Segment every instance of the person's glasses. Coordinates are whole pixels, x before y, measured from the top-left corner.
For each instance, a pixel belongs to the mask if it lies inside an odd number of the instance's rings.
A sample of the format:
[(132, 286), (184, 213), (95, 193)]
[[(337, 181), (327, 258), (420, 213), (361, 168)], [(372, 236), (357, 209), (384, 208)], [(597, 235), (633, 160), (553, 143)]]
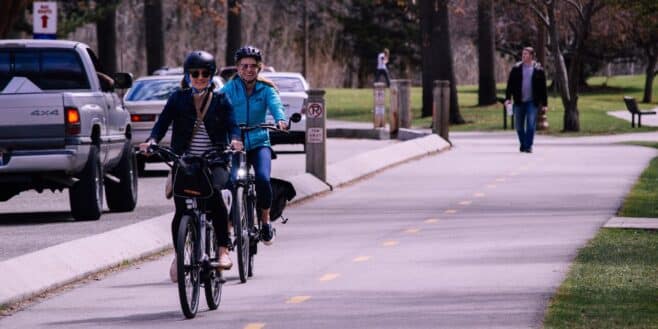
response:
[(202, 77), (207, 78), (210, 76), (210, 72), (207, 70), (191, 70), (189, 73), (192, 78), (197, 78), (201, 75)]
[(240, 68), (244, 70), (248, 69), (249, 68), (255, 69), (258, 68), (258, 64), (240, 64)]

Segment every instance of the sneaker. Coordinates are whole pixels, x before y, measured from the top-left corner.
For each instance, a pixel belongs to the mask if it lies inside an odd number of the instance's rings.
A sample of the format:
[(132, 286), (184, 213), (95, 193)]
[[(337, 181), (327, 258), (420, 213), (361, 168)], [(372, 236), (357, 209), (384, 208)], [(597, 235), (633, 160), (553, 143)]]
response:
[(177, 267), (176, 258), (174, 255), (174, 257), (171, 264), (169, 274), (171, 282), (176, 283), (177, 281)]
[(263, 224), (261, 230), (261, 239), (265, 245), (271, 245), (274, 241), (276, 234), (276, 230), (273, 228), (271, 224)]
[(221, 253), (219, 259), (218, 266), (217, 268), (221, 270), (229, 270), (232, 266), (233, 264), (228, 253)]

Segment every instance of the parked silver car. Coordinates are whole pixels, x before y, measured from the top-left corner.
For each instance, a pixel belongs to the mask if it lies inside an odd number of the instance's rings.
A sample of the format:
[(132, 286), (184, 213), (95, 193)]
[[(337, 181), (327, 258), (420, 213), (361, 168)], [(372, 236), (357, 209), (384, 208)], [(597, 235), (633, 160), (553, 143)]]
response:
[[(280, 92), (280, 96), (285, 110), (286, 117), (289, 118), (295, 113), (300, 113), (302, 118), (299, 122), (291, 124), (289, 133), (280, 133), (274, 132), (270, 133), (271, 140), (272, 144), (305, 144), (306, 118), (306, 108), (308, 96), (309, 85), (305, 78), (300, 73), (292, 72), (261, 72), (260, 76), (272, 81)], [(273, 122), (273, 118), (268, 115), (268, 122)]]
[[(133, 130), (132, 142), (134, 147), (138, 148), (139, 143), (144, 142), (150, 135), (151, 129), (165, 105), (170, 95), (175, 91), (180, 88), (180, 83), (183, 77), (182, 74), (161, 74), (159, 75), (146, 76), (136, 80), (128, 91), (124, 97), (125, 106), (130, 114)], [(147, 158), (138, 155), (137, 159), (139, 172), (143, 173)], [(171, 126), (169, 131), (159, 144), (169, 145), (171, 136)], [(216, 86), (216, 90), (224, 86), (220, 77), (216, 76), (212, 79)], [(157, 157), (149, 157), (147, 161), (158, 161)]]

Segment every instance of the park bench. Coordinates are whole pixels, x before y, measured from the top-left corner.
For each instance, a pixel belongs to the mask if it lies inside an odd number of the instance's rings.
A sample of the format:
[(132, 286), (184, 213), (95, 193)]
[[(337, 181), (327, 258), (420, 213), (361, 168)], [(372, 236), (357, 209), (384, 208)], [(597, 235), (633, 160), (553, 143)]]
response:
[(632, 126), (634, 129), (635, 125), (635, 117), (637, 114), (638, 118), (638, 127), (641, 127), (641, 119), (642, 115), (654, 115), (657, 113), (654, 111), (641, 111), (638, 107), (635, 98), (628, 96), (624, 96), (624, 101), (627, 109), (631, 114), (632, 118), (631, 123), (632, 121)]

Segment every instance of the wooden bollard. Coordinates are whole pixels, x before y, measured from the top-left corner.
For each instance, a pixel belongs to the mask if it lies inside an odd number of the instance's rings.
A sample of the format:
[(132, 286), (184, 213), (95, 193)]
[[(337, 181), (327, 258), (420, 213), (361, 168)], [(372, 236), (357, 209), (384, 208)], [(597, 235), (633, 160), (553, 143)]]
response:
[(450, 85), (448, 80), (434, 80), (433, 97), (433, 133), (437, 134), (447, 141), (449, 141), (449, 119), (450, 97)]

